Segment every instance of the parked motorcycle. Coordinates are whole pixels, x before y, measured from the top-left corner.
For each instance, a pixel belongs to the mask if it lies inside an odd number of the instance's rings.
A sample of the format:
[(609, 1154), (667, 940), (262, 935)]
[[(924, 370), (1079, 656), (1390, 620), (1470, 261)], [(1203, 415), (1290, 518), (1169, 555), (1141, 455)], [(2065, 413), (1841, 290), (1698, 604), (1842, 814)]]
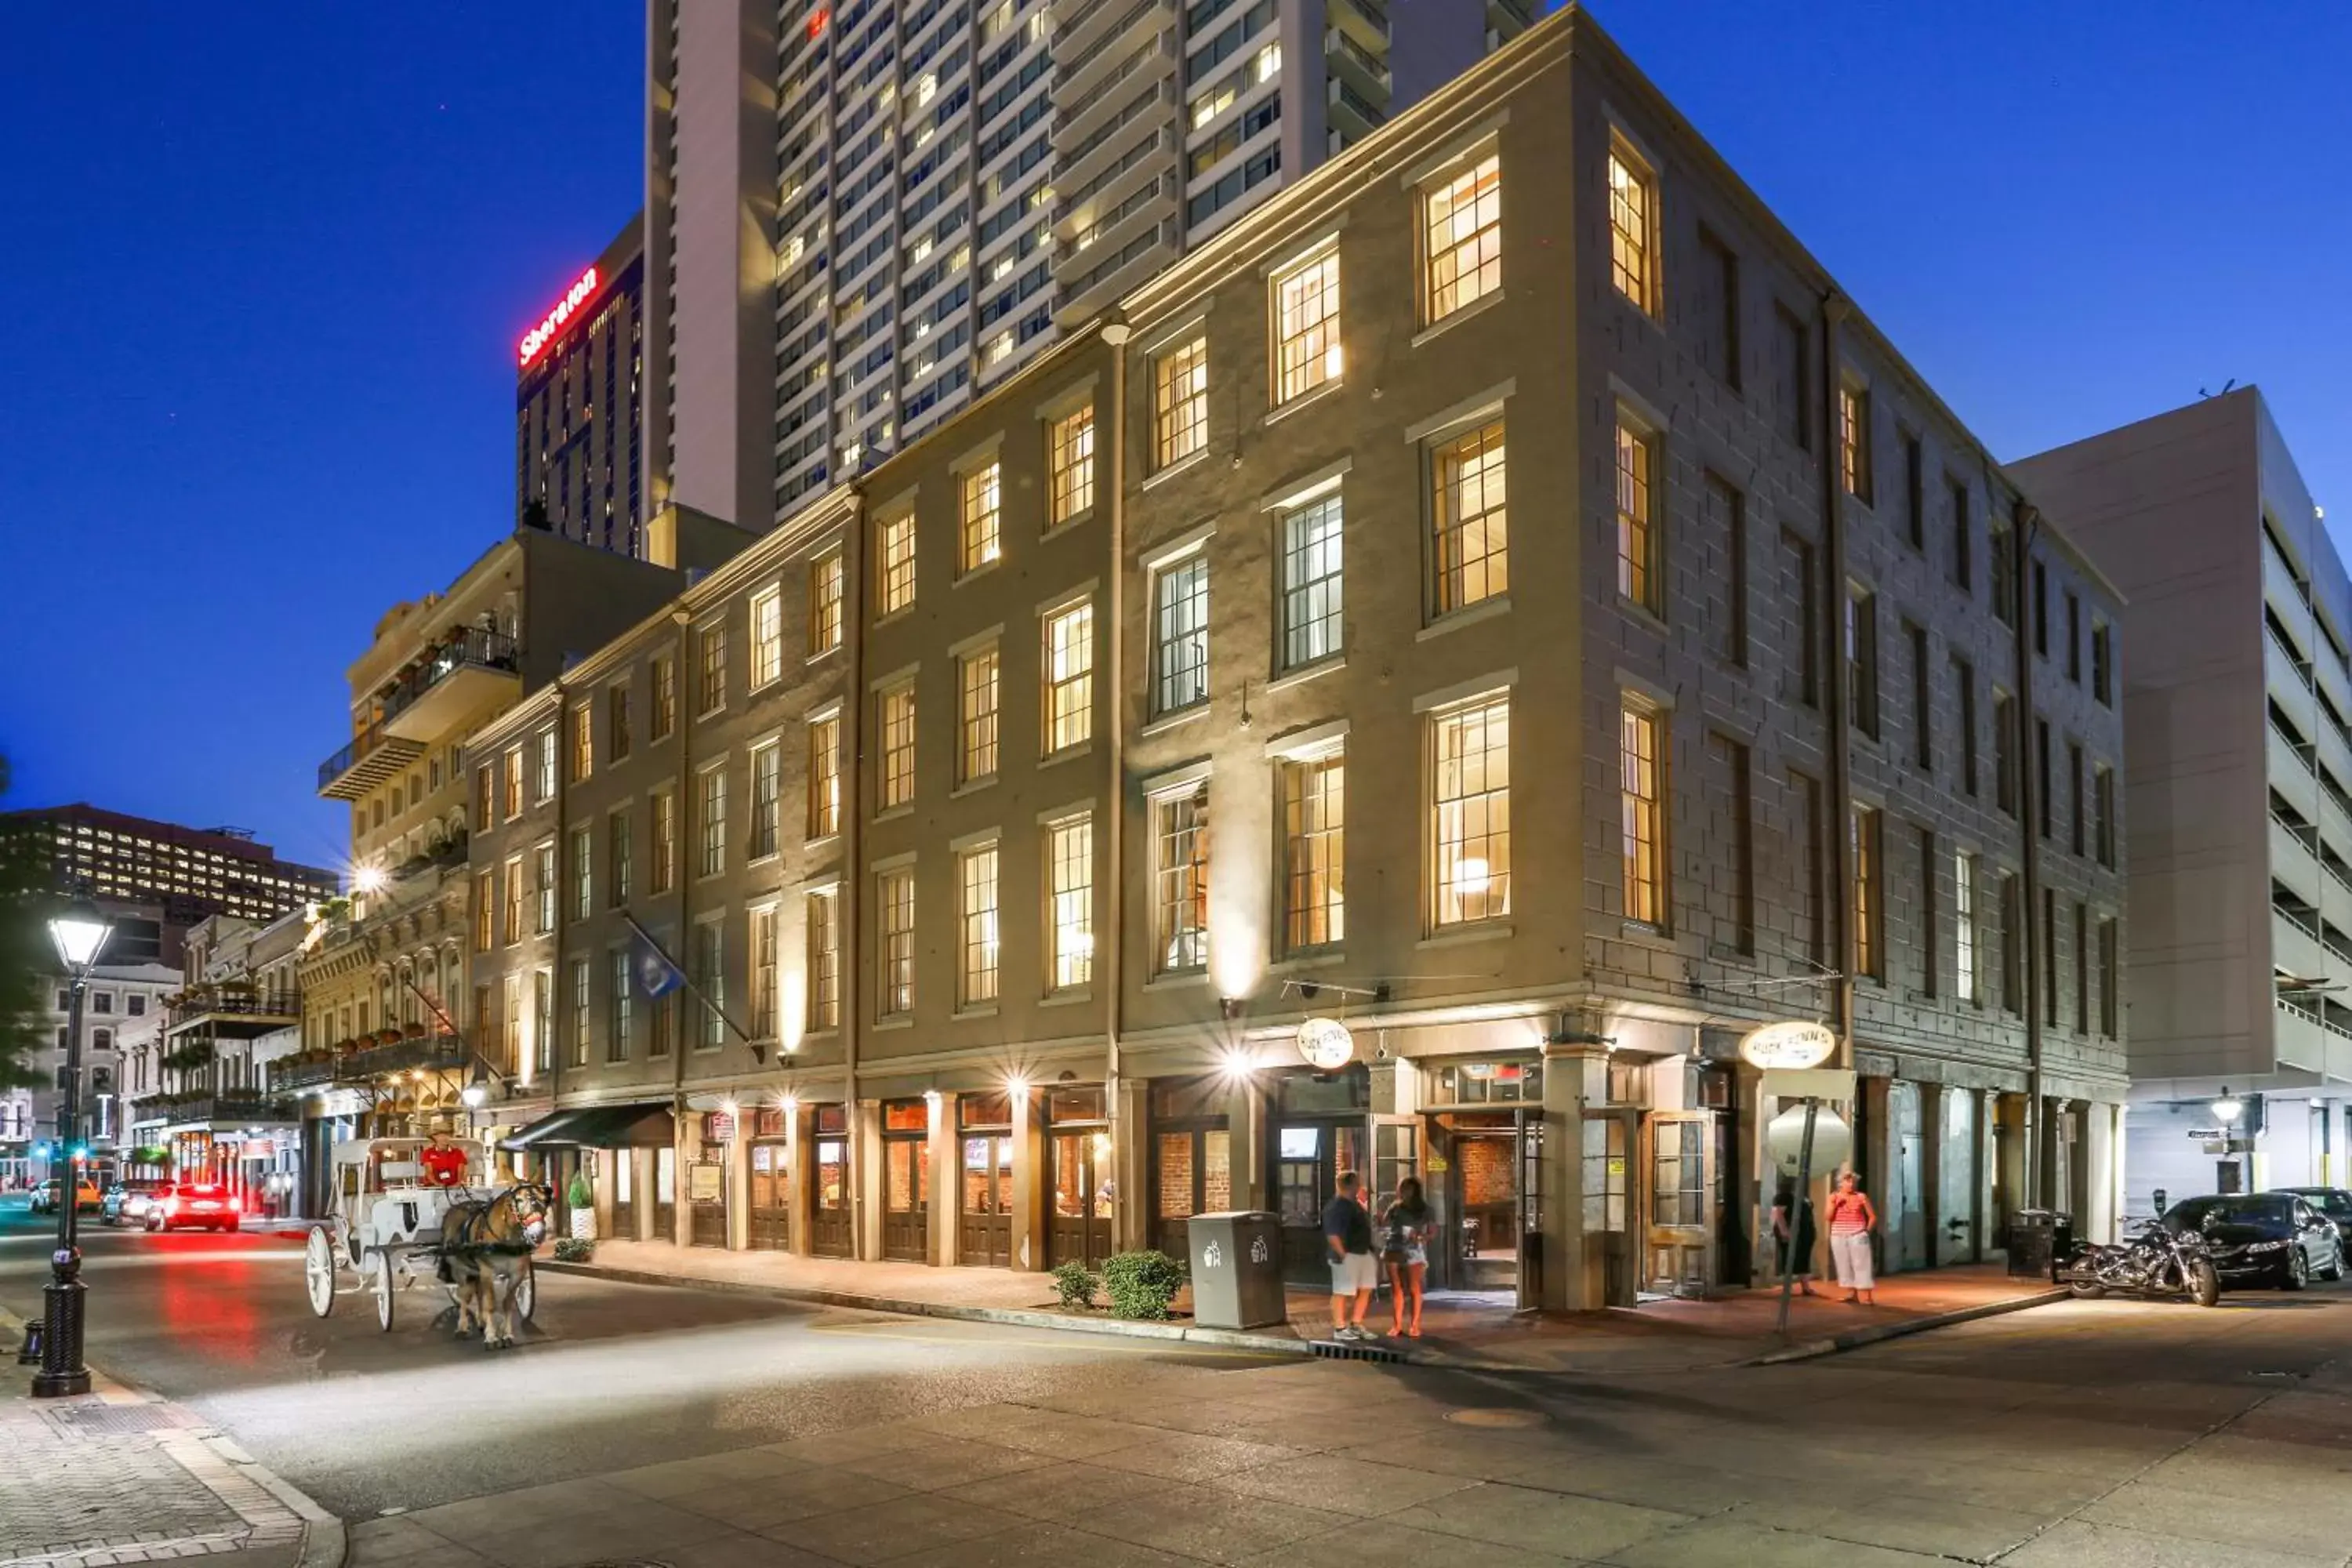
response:
[(2221, 1295), (2220, 1278), (2201, 1236), (2194, 1231), (2175, 1231), (2151, 1221), (2131, 1228), (2121, 1244), (2085, 1244), (2057, 1265), (2054, 1277), (2079, 1299), (2098, 1299), (2112, 1290), (2152, 1298), (2184, 1297), (2205, 1308), (2217, 1305)]

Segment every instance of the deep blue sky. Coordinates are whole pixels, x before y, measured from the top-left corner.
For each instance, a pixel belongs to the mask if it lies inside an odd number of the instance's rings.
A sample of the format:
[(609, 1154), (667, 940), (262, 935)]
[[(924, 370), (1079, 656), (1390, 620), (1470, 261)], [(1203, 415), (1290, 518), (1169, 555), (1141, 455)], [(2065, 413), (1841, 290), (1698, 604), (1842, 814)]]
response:
[[(342, 672), (390, 604), (441, 585), (509, 523), (513, 339), (640, 202), (642, 6), (615, 0), (351, 6), (146, 4), (43, 6), (12, 17), (0, 59), (0, 179), (9, 196), (0, 238), (0, 527), (11, 582), (0, 619), (0, 742), (16, 766), (10, 805), (79, 798), (191, 823), (247, 825), (298, 858), (332, 863), (344, 842), (342, 814), (312, 796), (314, 765), (348, 733)], [(2340, 90), (2352, 6), (1871, 5), (1832, 0), (1790, 8), (1739, 0), (1601, 0), (1601, 19), (1998, 453), (2015, 457), (2176, 405), (2233, 377), (2261, 384), (2317, 499), (2352, 519), (2352, 100)]]

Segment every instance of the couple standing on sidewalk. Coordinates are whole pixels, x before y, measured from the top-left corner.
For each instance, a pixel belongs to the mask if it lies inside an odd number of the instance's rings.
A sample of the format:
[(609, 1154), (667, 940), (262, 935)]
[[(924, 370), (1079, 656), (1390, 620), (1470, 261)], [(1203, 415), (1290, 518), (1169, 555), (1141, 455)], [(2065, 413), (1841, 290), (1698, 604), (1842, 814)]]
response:
[(1322, 1213), (1322, 1225), (1332, 1276), (1332, 1338), (1344, 1341), (1361, 1341), (1381, 1337), (1362, 1325), (1378, 1282), (1381, 1265), (1385, 1262), (1392, 1287), (1393, 1336), (1420, 1338), (1431, 1215), (1418, 1178), (1405, 1177), (1381, 1221), (1381, 1235), (1375, 1252), (1374, 1226), (1357, 1172), (1339, 1173), (1334, 1195)]
[[(1875, 1304), (1872, 1234), (1877, 1228), (1878, 1215), (1868, 1195), (1861, 1190), (1857, 1175), (1849, 1170), (1840, 1173), (1829, 1199), (1830, 1249), (1837, 1283), (1849, 1293), (1840, 1299), (1846, 1303)], [(1814, 1242), (1812, 1205), (1810, 1199), (1799, 1200), (1790, 1183), (1781, 1184), (1769, 1216), (1777, 1260), (1806, 1295), (1810, 1295)]]

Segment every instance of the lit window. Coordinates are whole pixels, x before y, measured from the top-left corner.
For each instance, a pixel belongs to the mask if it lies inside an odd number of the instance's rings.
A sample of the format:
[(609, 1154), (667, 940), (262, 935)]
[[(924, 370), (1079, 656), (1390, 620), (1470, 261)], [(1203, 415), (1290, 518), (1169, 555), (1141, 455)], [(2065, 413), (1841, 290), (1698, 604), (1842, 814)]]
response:
[(1208, 954), (1208, 783), (1204, 780), (1198, 784), (1152, 800), (1157, 966), (1162, 973), (1204, 969)]
[(1655, 615), (1664, 613), (1658, 525), (1656, 478), (1658, 451), (1654, 436), (1633, 424), (1621, 411), (1615, 432), (1618, 553), (1618, 587), (1621, 597)]
[(967, 1007), (997, 1000), (999, 977), (998, 849), (992, 844), (961, 852), (958, 858), (961, 926), (958, 1005)]
[(571, 962), (571, 1023), (568, 1066), (583, 1067), (587, 1064), (591, 1020), (591, 964), (586, 958), (576, 958)]
[(1432, 453), (1436, 613), (1444, 616), (1503, 594), (1508, 590), (1504, 425), (1498, 420), (1436, 447)]
[(1190, 128), (1194, 131), (1201, 130), (1232, 106), (1235, 98), (1235, 88), (1231, 79), (1192, 103), (1191, 110)]
[(772, 904), (749, 911), (748, 1028), (753, 1039), (773, 1039), (777, 1034), (777, 988), (779, 977), (778, 926), (780, 913)]
[(878, 1013), (885, 1017), (905, 1016), (912, 1011), (914, 983), (914, 880), (911, 869), (896, 869), (880, 873), (877, 878), (878, 928), (880, 940)]
[(772, 740), (754, 748), (751, 757), (751, 805), (748, 858), (756, 861), (779, 852), (781, 831), (781, 745)]
[(888, 810), (912, 805), (915, 787), (915, 691), (911, 683), (902, 683), (880, 693), (878, 710), (883, 765), (880, 782), (879, 808)]
[(1658, 710), (1629, 702), (1621, 709), (1621, 856), (1624, 918), (1664, 929), (1667, 911), (1664, 833), (1664, 722)]
[(908, 608), (915, 600), (916, 565), (914, 519), (909, 512), (882, 521), (877, 527), (879, 614), (887, 615)]
[(1643, 162), (1620, 140), (1610, 150), (1608, 164), (1612, 279), (1619, 293), (1645, 312), (1655, 313), (1657, 295), (1656, 258), (1657, 193), (1655, 177)]
[(1979, 988), (1978, 940), (1975, 906), (1976, 857), (1962, 851), (1955, 855), (1955, 972), (1959, 999), (1971, 1005), (1982, 1005)]
[(1839, 448), (1842, 483), (1846, 492), (1868, 504), (1872, 492), (1869, 400), (1867, 390), (1849, 382), (1841, 384), (1839, 390)]
[[(503, 757), (501, 815), (508, 820), (517, 816), (522, 809), (522, 781), (523, 775), (522, 754), (520, 747), (508, 749)], [(377, 826), (381, 826), (382, 802), (377, 802)]]
[(571, 888), (571, 918), (575, 921), (587, 920), (593, 911), (593, 838), (590, 827), (575, 827), (571, 832), (569, 845)]
[(813, 658), (841, 647), (844, 633), (843, 621), (845, 568), (842, 554), (834, 551), (811, 563), (809, 583), (808, 653)]
[(477, 952), (489, 952), (495, 946), (493, 931), (496, 908), (496, 880), (494, 873), (486, 871), (477, 875), (474, 881), (474, 945)]
[(693, 929), (692, 955), (698, 1005), (696, 1010), (695, 1048), (715, 1050), (725, 1045), (725, 967), (723, 958), (723, 927), (717, 919), (699, 923)]
[(1095, 476), (1095, 437), (1093, 406), (1089, 405), (1054, 420), (1049, 437), (1049, 524), (1057, 526), (1088, 510), (1093, 504)]
[(1001, 558), (1001, 466), (993, 460), (961, 477), (960, 487), (960, 532), (959, 572), (967, 574)]
[(1045, 672), (1045, 747), (1049, 756), (1082, 744), (1090, 739), (1093, 700), (1094, 638), (1092, 605), (1089, 599), (1047, 614), (1043, 630)]
[(1426, 187), (1423, 194), (1426, 317), (1433, 323), (1500, 289), (1499, 155), (1490, 153), (1459, 174)]
[(577, 783), (589, 777), (593, 765), (593, 705), (584, 701), (572, 706), (568, 712), (568, 722), (570, 727), (569, 775), (571, 782)]
[(1252, 70), (1255, 81), (1261, 84), (1272, 79), (1279, 73), (1281, 63), (1281, 48), (1278, 41), (1265, 46), (1254, 58)]
[(1197, 552), (1158, 571), (1153, 579), (1153, 712), (1160, 715), (1181, 711), (1205, 700), (1208, 694), (1208, 567), (1204, 555)]
[(805, 902), (806, 997), (806, 1027), (813, 1033), (838, 1028), (840, 987), (837, 910), (833, 889), (811, 891)]
[(841, 805), (841, 728), (837, 713), (810, 721), (806, 727), (807, 762), (806, 838), (812, 841), (828, 838), (839, 832)]
[(523, 861), (520, 856), (508, 858), (504, 868), (504, 883), (505, 896), (501, 936), (504, 942), (513, 944), (520, 940), (523, 929), (524, 885)]
[(1276, 404), (1286, 403), (1340, 375), (1343, 355), (1339, 334), (1340, 283), (1337, 247), (1328, 247), (1322, 254), (1276, 277), (1273, 285), (1277, 350), (1275, 396)]
[(1442, 926), (1497, 918), (1509, 911), (1509, 700), (1506, 695), (1434, 716), (1432, 721), (1433, 811), (1434, 923)]
[(651, 737), (656, 741), (667, 737), (674, 731), (677, 710), (677, 695), (675, 660), (667, 656), (650, 660), (649, 669), (652, 689)]
[(1300, 668), (1342, 652), (1342, 506), (1337, 490), (1285, 512), (1280, 519), (1281, 554), (1283, 665), (1286, 668)]
[(1881, 863), (1880, 814), (1874, 808), (1857, 805), (1853, 809), (1850, 826), (1853, 885), (1854, 951), (1855, 969), (1859, 974), (1874, 979), (1884, 979), (1884, 902)]
[(1207, 395), (1206, 337), (1198, 335), (1161, 353), (1154, 362), (1154, 411), (1156, 463), (1163, 468), (1182, 460), (1202, 450), (1206, 444)]
[(995, 644), (961, 655), (958, 660), (959, 719), (958, 784), (969, 784), (995, 775), (998, 766), (1000, 655)]
[(709, 714), (722, 707), (725, 701), (726, 637), (724, 626), (714, 624), (699, 629), (696, 637), (697, 658), (697, 714)]
[(649, 892), (657, 895), (669, 891), (675, 884), (677, 869), (677, 828), (675, 795), (664, 789), (651, 795), (652, 843), (652, 864), (649, 878)]
[(1336, 944), (1345, 937), (1344, 872), (1345, 753), (1337, 752), (1285, 763), (1281, 774), (1285, 849), (1284, 894), (1284, 942), (1286, 950), (1295, 951)]
[(1052, 990), (1062, 991), (1087, 986), (1091, 981), (1094, 858), (1091, 816), (1077, 816), (1052, 823), (1048, 827), (1050, 921), (1049, 980)]
[(772, 586), (755, 595), (750, 602), (751, 668), (749, 684), (755, 690), (781, 678), (782, 658), (781, 593)]
[(725, 869), (726, 797), (724, 766), (714, 766), (700, 776), (698, 876), (705, 877), (716, 876)]

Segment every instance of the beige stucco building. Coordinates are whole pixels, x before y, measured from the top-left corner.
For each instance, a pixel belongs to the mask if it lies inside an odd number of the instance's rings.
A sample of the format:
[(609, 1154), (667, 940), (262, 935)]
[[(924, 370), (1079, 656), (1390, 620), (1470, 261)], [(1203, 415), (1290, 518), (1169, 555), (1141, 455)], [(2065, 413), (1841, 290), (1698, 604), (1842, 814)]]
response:
[[(1229, 1206), (1278, 1211), (1299, 1276), (1320, 1269), (1315, 1216), (1339, 1171), (1425, 1181), (1447, 1235), (1435, 1278), (1561, 1309), (1748, 1283), (1772, 1177), (1759, 1131), (1776, 1111), (1736, 1047), (1759, 1023), (1825, 1019), (1859, 1079), (1854, 1161), (1888, 1216), (1888, 1268), (1979, 1258), (2032, 1200), (2111, 1226), (2123, 1062), (2115, 594), (1783, 227), (1580, 11), (1559, 14), (1220, 234), (854, 487), (833, 491), (476, 736), (469, 768), (556, 772), (553, 795), (477, 826), (470, 874), (501, 916), (471, 961), (497, 1050), (535, 1059), (559, 1106), (516, 1149), (592, 1163), (601, 1223), (629, 1237), (1032, 1268), (1144, 1244), (1181, 1250), (1188, 1216)], [(1308, 1018), (1347, 1026), (1329, 1058), (1301, 1059)], [(656, 1002), (637, 969), (689, 982)]]

